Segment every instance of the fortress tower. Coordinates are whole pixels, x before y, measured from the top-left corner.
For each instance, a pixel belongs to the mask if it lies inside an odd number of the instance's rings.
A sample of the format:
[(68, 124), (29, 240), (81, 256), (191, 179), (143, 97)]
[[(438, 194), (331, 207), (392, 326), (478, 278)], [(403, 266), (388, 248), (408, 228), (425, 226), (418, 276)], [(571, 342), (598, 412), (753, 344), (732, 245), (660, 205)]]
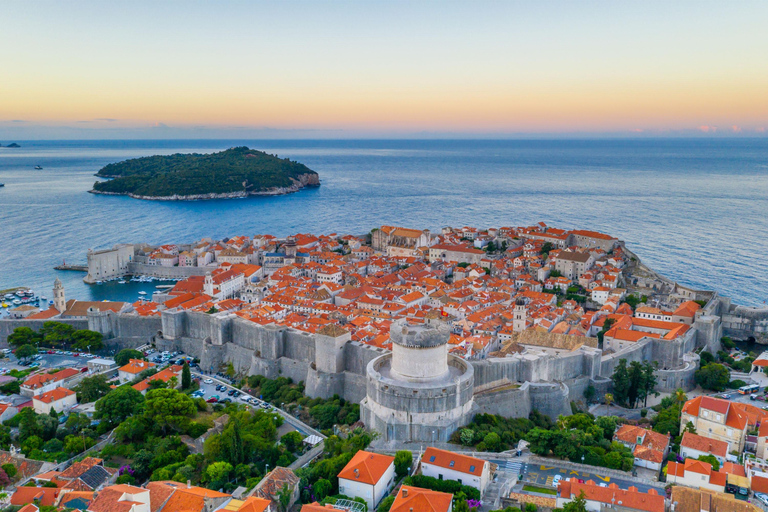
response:
[(53, 298), (54, 306), (60, 313), (64, 313), (66, 309), (66, 305), (65, 292), (63, 285), (59, 278), (57, 277), (54, 283), (53, 290)]
[(379, 431), (386, 440), (435, 442), (447, 441), (454, 430), (470, 421), (473, 405), (474, 371), (472, 366), (460, 358), (449, 354), (447, 344), (450, 334), (448, 325), (437, 319), (430, 319), (425, 324), (411, 325), (404, 320), (399, 320), (393, 323), (390, 330), (390, 337), (393, 344), (392, 353), (383, 355), (371, 361), (367, 366), (366, 397), (361, 403), (361, 414), (364, 422), (369, 428)]

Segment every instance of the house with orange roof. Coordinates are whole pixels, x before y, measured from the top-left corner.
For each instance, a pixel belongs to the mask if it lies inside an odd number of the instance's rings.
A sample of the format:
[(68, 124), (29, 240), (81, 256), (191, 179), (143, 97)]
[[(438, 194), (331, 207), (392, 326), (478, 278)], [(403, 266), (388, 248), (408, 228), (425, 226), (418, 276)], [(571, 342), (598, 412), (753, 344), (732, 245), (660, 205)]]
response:
[(170, 382), (171, 378), (176, 377), (176, 387), (181, 386), (181, 376), (183, 367), (179, 365), (172, 365), (132, 386), (135, 389), (144, 395), (150, 388), (151, 381), (161, 381), (167, 384)]
[(688, 458), (683, 463), (679, 463), (672, 461), (667, 464), (667, 482), (695, 488), (703, 488), (718, 492), (724, 492), (727, 481), (727, 474), (723, 471), (714, 471), (710, 463)]
[(155, 481), (147, 484), (146, 490), (149, 492), (153, 512), (210, 511), (217, 510), (231, 500), (232, 495), (201, 487), (192, 486), (188, 483), (181, 483), (173, 481)]
[(361, 498), (366, 501), (369, 510), (374, 510), (378, 505), (388, 494), (394, 484), (395, 471), (394, 462), (394, 457), (360, 450), (354, 456), (338, 475), (339, 483), (339, 493), (354, 498)]
[(752, 363), (750, 374), (756, 374), (754, 373), (763, 374), (768, 374), (768, 351), (763, 351)]
[(626, 489), (622, 489), (615, 483), (610, 483), (605, 487), (598, 485), (594, 480), (588, 480), (582, 483), (575, 478), (561, 480), (558, 486), (557, 507), (562, 508), (566, 503), (583, 494), (586, 501), (586, 510), (590, 512), (599, 512), (608, 508), (617, 506), (624, 510), (635, 510), (645, 512), (665, 512), (665, 497), (652, 487), (646, 492), (639, 491), (637, 487), (631, 486)]
[(422, 474), (442, 480), (459, 480), (462, 484), (477, 488), (482, 496), (490, 481), (490, 465), (488, 461), (432, 447), (428, 447), (425, 451), (420, 462)]
[(698, 433), (707, 437), (728, 443), (728, 452), (735, 451), (741, 453), (744, 448), (748, 424), (748, 414), (735, 403), (727, 400), (706, 396), (699, 396), (686, 402), (683, 406), (681, 414), (681, 432), (688, 422), (692, 423)]
[(160, 508), (153, 508), (151, 505), (150, 490), (144, 488), (123, 484), (106, 487), (100, 491), (96, 497), (90, 504), (88, 508), (88, 512), (159, 512)]
[(614, 433), (613, 440), (623, 444), (632, 450), (635, 459), (634, 464), (637, 466), (655, 470), (660, 470), (664, 460), (669, 453), (670, 443), (670, 437), (638, 426), (624, 424)]
[(453, 494), (429, 490), (410, 486), (402, 485), (395, 496), (395, 499), (390, 509), (390, 512), (452, 512), (452, 506)]
[(80, 373), (78, 369), (66, 368), (54, 373), (39, 373), (31, 376), (24, 381), (20, 386), (20, 395), (27, 397), (32, 397), (52, 390), (58, 387), (65, 387), (71, 384)]
[(49, 414), (51, 409), (55, 409), (59, 413), (63, 411), (68, 410), (77, 405), (76, 393), (68, 389), (62, 387), (59, 387), (42, 394), (34, 396), (32, 400), (34, 409), (37, 414)]
[[(685, 431), (680, 444), (680, 456), (686, 458), (697, 459), (702, 456), (711, 455), (715, 457), (721, 464), (725, 463), (728, 457), (736, 458), (728, 453), (728, 443), (718, 440)], [(766, 423), (766, 433), (768, 433), (768, 423)], [(758, 440), (758, 453), (759, 451), (759, 438)]]
[(138, 359), (130, 359), (129, 363), (119, 368), (118, 373), (120, 382), (123, 383), (132, 381), (144, 371), (157, 365), (151, 362)]
[(61, 492), (60, 488), (50, 487), (35, 487), (19, 486), (10, 498), (10, 505), (23, 506), (32, 504), (38, 507), (49, 506), (54, 506)]

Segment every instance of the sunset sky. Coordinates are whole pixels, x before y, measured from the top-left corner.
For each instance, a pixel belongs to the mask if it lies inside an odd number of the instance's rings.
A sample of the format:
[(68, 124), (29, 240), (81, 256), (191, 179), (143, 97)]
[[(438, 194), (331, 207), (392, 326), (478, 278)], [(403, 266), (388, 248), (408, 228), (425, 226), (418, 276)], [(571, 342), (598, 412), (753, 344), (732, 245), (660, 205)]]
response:
[(653, 135), (766, 136), (768, 125), (768, 2), (571, 2), (378, 2), (357, 0), (348, 2), (165, 1), (131, 2), (16, 1), (3, 3), (0, 23), (0, 138), (57, 138), (269, 136), (290, 137), (597, 135)]

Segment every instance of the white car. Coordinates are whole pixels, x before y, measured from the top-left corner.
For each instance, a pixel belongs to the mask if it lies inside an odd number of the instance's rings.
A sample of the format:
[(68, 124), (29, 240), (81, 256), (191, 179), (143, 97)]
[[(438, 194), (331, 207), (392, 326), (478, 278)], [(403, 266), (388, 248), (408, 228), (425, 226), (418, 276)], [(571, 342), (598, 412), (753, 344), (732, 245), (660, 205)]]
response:
[(204, 382), (206, 384), (213, 384), (213, 380), (209, 378), (207, 379), (205, 379)]
[(754, 496), (763, 503), (763, 504), (768, 505), (768, 495), (767, 495), (763, 493), (755, 493)]
[(553, 486), (557, 486), (562, 478), (562, 476), (558, 474), (554, 477), (552, 484)]

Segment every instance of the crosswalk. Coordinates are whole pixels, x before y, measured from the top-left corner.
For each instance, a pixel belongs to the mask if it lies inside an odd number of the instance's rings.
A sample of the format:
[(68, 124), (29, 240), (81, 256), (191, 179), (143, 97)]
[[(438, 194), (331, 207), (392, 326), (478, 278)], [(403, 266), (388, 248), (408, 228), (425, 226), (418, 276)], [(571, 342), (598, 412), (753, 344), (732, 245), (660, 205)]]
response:
[(498, 465), (499, 471), (506, 472), (514, 474), (520, 474), (524, 473), (525, 468), (526, 464), (518, 460), (510, 459), (505, 459), (501, 460), (496, 460), (490, 461)]

